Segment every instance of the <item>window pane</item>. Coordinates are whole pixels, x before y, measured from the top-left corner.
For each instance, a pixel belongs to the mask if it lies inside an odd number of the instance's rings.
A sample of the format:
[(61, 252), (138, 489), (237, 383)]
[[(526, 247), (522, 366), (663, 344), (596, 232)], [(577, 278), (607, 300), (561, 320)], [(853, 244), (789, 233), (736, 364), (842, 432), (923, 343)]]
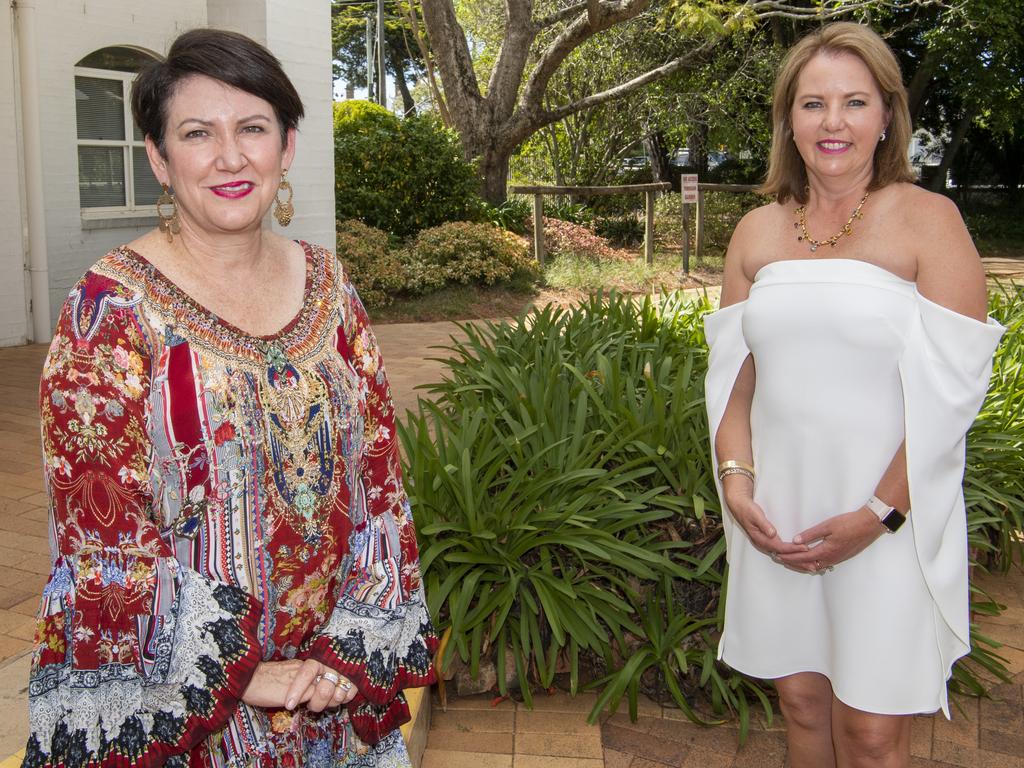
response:
[(153, 174), (144, 148), (132, 148), (133, 158), (133, 174), (135, 201), (135, 206), (155, 205), (157, 199), (161, 192), (161, 187)]
[(93, 52), (78, 62), (77, 66), (126, 72), (137, 72), (145, 65), (153, 61), (151, 56), (131, 48), (115, 46), (106, 48)]
[(124, 156), (122, 148), (96, 147), (78, 147), (80, 204), (82, 208), (94, 207), (125, 206)]
[(78, 139), (124, 140), (124, 106), (122, 81), (87, 77), (75, 77)]

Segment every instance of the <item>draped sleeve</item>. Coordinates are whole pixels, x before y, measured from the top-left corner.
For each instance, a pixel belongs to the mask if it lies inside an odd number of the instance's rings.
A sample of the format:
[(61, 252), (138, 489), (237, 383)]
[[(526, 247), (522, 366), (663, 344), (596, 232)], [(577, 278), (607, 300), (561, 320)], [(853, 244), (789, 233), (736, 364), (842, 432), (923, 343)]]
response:
[(969, 650), (968, 552), (966, 518), (962, 483), (965, 467), (966, 436), (984, 401), (991, 373), (993, 353), (1005, 329), (991, 318), (983, 323), (943, 307), (917, 294), (918, 312), (913, 316), (899, 364), (904, 397), (906, 454), (915, 545), (925, 579), (935, 604), (935, 619), (948, 625), (956, 639), (948, 648), (940, 649), (947, 672), (954, 661)]
[(310, 639), (302, 653), (342, 672), (354, 682), (359, 692), (349, 707), (353, 728), (362, 740), (372, 745), (411, 718), (402, 688), (430, 685), (435, 678), (431, 659), (438, 643), (426, 606), (420, 576), (417, 544), (411, 509), (402, 481), (393, 401), (378, 346), (362, 304), (350, 283), (343, 280), (343, 332), (338, 345), (359, 376), (365, 407), (362, 458), (352, 492), (352, 531), (350, 563), (341, 592), (327, 623)]
[(50, 499), (51, 573), (41, 601), (29, 683), (30, 732), (24, 766), (162, 765), (179, 763), (197, 742), (224, 726), (251, 677), (260, 657), (257, 629), (260, 603), (240, 588), (207, 578), (177, 562), (155, 524), (150, 479), (153, 456), (148, 430), (151, 363), (146, 333), (135, 312), (142, 296), (113, 280), (89, 272), (71, 293), (62, 310), (44, 369), (40, 395), (45, 480)]
[(705, 316), (705, 334), (709, 348), (708, 369), (705, 381), (705, 398), (709, 421), (709, 430), (714, 478), (722, 508), (722, 520), (727, 543), (727, 553), (733, 549), (733, 538), (738, 529), (727, 507), (722, 486), (718, 478), (718, 461), (715, 449), (715, 440), (737, 377), (744, 362), (750, 353), (743, 335), (742, 326), (743, 313), (747, 303), (743, 301), (718, 310)]

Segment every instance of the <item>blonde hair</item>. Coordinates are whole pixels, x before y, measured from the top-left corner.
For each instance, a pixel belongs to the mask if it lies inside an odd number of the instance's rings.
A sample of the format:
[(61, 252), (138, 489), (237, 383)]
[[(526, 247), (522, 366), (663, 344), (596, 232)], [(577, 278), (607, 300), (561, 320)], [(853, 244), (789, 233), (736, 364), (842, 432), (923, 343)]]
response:
[(758, 190), (761, 194), (774, 195), (780, 204), (792, 199), (801, 204), (807, 203), (807, 177), (806, 168), (794, 142), (790, 114), (795, 98), (797, 82), (804, 66), (818, 54), (851, 54), (860, 59), (872, 74), (890, 114), (886, 140), (877, 145), (874, 158), (874, 171), (868, 190), (879, 189), (891, 183), (917, 181), (907, 155), (912, 129), (906, 94), (898, 61), (890, 48), (881, 37), (868, 26), (850, 22), (837, 22), (825, 26), (808, 34), (790, 49), (780, 67), (774, 86), (772, 113), (773, 133), (766, 179)]

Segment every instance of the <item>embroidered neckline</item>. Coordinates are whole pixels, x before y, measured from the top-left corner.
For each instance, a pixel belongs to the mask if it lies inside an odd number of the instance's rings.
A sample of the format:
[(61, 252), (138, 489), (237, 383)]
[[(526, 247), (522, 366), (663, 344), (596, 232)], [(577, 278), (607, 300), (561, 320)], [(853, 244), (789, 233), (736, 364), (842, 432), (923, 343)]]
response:
[(334, 260), (326, 249), (298, 240), (306, 259), (306, 276), (302, 306), (294, 317), (276, 333), (265, 335), (249, 334), (216, 314), (198, 302), (138, 252), (125, 245), (113, 250), (94, 267), (94, 271), (124, 282), (142, 292), (144, 301), (155, 306), (173, 327), (173, 333), (212, 351), (219, 352), (231, 358), (266, 365), (268, 347), (278, 347), (291, 361), (300, 361), (323, 347), (337, 287)]

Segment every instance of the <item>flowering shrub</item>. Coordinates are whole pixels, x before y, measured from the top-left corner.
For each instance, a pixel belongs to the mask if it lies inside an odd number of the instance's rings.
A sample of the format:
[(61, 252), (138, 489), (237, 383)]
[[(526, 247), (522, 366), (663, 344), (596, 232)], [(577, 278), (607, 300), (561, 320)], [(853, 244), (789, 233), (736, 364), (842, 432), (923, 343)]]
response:
[[(596, 234), (585, 226), (554, 218), (544, 217), (545, 250), (553, 257), (565, 255), (572, 256), (584, 256), (599, 260), (631, 260), (635, 258), (634, 253), (613, 248), (606, 239)], [(533, 227), (533, 220), (531, 215), (529, 223), (530, 232)]]
[(336, 228), (336, 253), (353, 283), (356, 287), (363, 302), (369, 308), (389, 306), (395, 295), (405, 289), (409, 278), (408, 272), (396, 254), (390, 250), (387, 234), (357, 220), (337, 221)]
[(409, 287), (418, 292), (425, 293), (443, 286), (447, 282), (487, 285), (502, 283), (525, 286), (537, 279), (539, 275), (535, 262), (530, 258), (526, 244), (521, 238), (489, 223), (449, 222), (420, 232), (403, 253), (404, 264), (409, 276)]

